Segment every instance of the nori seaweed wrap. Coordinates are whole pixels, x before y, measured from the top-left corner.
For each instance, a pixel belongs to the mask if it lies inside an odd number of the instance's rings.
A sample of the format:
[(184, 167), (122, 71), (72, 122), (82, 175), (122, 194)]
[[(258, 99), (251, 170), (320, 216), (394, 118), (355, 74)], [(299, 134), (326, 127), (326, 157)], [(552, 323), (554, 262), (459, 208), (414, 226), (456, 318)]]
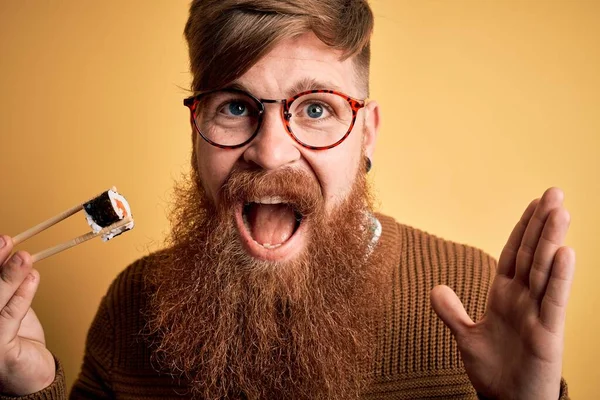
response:
[(84, 204), (83, 207), (85, 211), (91, 218), (94, 222), (102, 228), (106, 227), (121, 220), (114, 207), (108, 190), (97, 197)]
[[(126, 217), (132, 217), (130, 207), (126, 199), (113, 188), (105, 192), (84, 204), (83, 209), (86, 215), (86, 219), (95, 234), (104, 228), (120, 221)], [(126, 225), (113, 230), (101, 236), (103, 241), (107, 241), (134, 227), (134, 222), (132, 221)]]

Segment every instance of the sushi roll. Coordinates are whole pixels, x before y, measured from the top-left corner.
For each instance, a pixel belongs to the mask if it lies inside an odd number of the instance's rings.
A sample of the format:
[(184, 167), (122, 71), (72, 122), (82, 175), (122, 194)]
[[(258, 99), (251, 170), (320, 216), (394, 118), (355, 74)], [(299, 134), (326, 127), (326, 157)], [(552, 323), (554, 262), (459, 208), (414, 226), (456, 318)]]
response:
[[(87, 222), (95, 233), (127, 217), (131, 217), (131, 210), (129, 205), (125, 198), (117, 192), (114, 187), (84, 204), (83, 209), (85, 213)], [(102, 241), (107, 241), (134, 227), (134, 221), (120, 228), (114, 229), (102, 236)]]

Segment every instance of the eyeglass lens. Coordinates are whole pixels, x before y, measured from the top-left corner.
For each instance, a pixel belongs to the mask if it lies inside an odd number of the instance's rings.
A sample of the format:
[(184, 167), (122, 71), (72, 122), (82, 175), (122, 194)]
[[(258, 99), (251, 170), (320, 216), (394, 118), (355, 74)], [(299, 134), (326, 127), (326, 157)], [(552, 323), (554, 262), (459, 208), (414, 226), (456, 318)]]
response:
[[(224, 91), (217, 91), (200, 98), (196, 108), (195, 122), (200, 133), (214, 143), (225, 146), (234, 146), (245, 142), (257, 131), (259, 122), (260, 104), (254, 99), (244, 93)], [(310, 93), (302, 96), (293, 101), (288, 110), (291, 116), (288, 123), (293, 135), (300, 141), (307, 145), (317, 147), (324, 147), (334, 144), (346, 134), (353, 122), (353, 112), (351, 106), (345, 98), (331, 93)]]

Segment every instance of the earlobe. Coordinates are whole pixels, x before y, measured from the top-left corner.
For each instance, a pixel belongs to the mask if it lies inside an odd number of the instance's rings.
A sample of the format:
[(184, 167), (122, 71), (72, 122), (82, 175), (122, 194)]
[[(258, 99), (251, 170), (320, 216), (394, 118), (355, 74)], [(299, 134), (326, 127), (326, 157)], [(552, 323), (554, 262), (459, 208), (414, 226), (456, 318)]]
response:
[(380, 126), (380, 109), (379, 104), (373, 100), (367, 103), (364, 108), (365, 117), (364, 122), (364, 127), (363, 146), (366, 156), (372, 159)]

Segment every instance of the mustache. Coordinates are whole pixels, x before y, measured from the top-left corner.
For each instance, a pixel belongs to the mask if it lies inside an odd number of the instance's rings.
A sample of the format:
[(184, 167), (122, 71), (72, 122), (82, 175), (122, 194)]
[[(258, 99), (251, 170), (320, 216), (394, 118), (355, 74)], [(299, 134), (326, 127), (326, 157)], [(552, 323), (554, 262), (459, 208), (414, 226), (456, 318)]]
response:
[(273, 171), (267, 171), (260, 169), (243, 169), (239, 167), (232, 169), (219, 193), (220, 198), (223, 208), (228, 209), (240, 203), (245, 204), (249, 202), (263, 198), (275, 197), (280, 198), (282, 202), (289, 204), (304, 217), (309, 216), (323, 209), (325, 201), (321, 188), (318, 182), (306, 172), (289, 167)]

